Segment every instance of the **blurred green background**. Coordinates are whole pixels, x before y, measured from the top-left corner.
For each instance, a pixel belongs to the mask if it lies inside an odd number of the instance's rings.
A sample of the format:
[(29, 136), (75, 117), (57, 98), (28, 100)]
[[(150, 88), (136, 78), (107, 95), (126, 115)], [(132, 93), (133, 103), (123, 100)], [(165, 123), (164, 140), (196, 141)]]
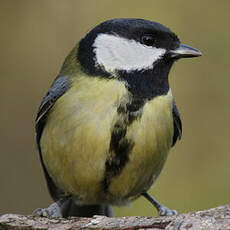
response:
[[(201, 50), (203, 54), (202, 58), (182, 60), (175, 64), (170, 74), (171, 85), (183, 122), (183, 138), (172, 150), (161, 176), (152, 188), (151, 193), (164, 204), (181, 212), (210, 208), (219, 205), (230, 203), (230, 144), (229, 140), (230, 110), (230, 97), (229, 92), (230, 76), (229, 72), (230, 34), (229, 30), (230, 16), (230, 1), (226, 0), (219, 1), (205, 0), (201, 1), (167, 0), (162, 1), (152, 0), (139, 1), (105, 0), (96, 1), (82, 0), (70, 0), (66, 1), (56, 0), (0, 0), (0, 34), (0, 96), (0, 147), (0, 214), (7, 213), (13, 213), (30, 214), (35, 208), (48, 206), (51, 201), (46, 186), (35, 145), (34, 124), (35, 115), (42, 98), (60, 69), (65, 57), (78, 40), (91, 28), (104, 20), (117, 17), (136, 17), (154, 20), (166, 25), (177, 33), (183, 43), (193, 46)], [(156, 215), (154, 208), (143, 197), (129, 206), (115, 209), (115, 215)]]

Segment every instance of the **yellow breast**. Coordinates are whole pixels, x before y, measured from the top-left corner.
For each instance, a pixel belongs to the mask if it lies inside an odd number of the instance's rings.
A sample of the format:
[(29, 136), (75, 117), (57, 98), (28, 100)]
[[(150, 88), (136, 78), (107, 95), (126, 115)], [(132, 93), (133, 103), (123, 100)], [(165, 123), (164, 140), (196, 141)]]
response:
[(136, 196), (142, 191), (149, 188), (160, 172), (172, 143), (173, 131), (172, 104), (172, 97), (171, 92), (164, 96), (160, 96), (146, 103), (143, 108), (143, 112), (141, 118), (134, 121), (127, 129), (126, 138), (134, 142), (134, 146), (129, 154), (129, 159), (121, 173), (113, 178), (105, 195), (103, 188), (103, 181), (105, 173), (105, 163), (111, 153), (109, 152), (110, 148), (111, 133), (118, 116), (117, 109), (121, 103), (128, 99), (128, 93), (123, 83), (116, 80), (80, 77), (72, 85), (72, 86), (62, 97), (58, 99), (49, 113), (47, 122), (43, 131), (40, 143), (44, 162), (48, 172), (58, 187), (64, 191), (74, 196), (79, 203), (91, 204), (103, 201), (113, 203), (119, 203)]

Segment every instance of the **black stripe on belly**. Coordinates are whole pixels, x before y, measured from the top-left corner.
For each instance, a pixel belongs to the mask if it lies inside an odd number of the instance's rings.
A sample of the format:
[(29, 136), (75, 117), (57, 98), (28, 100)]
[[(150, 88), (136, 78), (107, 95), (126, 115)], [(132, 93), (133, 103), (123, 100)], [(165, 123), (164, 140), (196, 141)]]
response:
[(133, 99), (131, 103), (119, 107), (117, 111), (120, 118), (115, 124), (112, 131), (110, 144), (109, 155), (110, 156), (107, 160), (105, 164), (105, 174), (103, 182), (104, 190), (106, 191), (110, 184), (112, 178), (119, 175), (127, 163), (129, 159), (129, 155), (132, 150), (134, 146), (134, 142), (126, 138), (127, 127), (132, 124), (133, 121), (140, 118), (142, 114), (142, 108), (144, 104), (144, 100), (135, 100)]

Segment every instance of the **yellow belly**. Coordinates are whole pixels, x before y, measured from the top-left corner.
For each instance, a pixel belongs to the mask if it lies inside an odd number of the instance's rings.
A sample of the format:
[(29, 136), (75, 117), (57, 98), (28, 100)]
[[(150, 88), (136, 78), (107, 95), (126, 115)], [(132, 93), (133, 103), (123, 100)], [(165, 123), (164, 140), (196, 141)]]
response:
[[(172, 143), (173, 131), (172, 104), (172, 96), (170, 92), (168, 95), (158, 97), (145, 104), (141, 118), (133, 122), (127, 130), (126, 138), (134, 142), (134, 146), (132, 150), (129, 154), (129, 160), (119, 175), (115, 176), (111, 181), (110, 185), (106, 193), (103, 188), (103, 181), (105, 173), (105, 163), (111, 153), (109, 151), (110, 147), (111, 131), (118, 117), (117, 108), (128, 96), (127, 90), (123, 84), (115, 80), (101, 81), (98, 85), (97, 78), (84, 79), (71, 87), (55, 104), (50, 113), (40, 141), (43, 159), (48, 172), (58, 187), (67, 193), (73, 195), (78, 203), (89, 204), (101, 203), (101, 202), (117, 204), (122, 203), (135, 197), (141, 192), (148, 189), (159, 174), (162, 168)], [(81, 92), (82, 83), (88, 91)]]

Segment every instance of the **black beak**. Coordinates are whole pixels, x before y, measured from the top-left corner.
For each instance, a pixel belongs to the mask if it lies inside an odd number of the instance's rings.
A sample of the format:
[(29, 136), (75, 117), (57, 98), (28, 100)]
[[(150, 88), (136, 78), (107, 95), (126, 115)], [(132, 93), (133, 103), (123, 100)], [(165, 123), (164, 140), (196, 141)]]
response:
[(198, 57), (202, 55), (202, 54), (199, 50), (189, 46), (182, 44), (180, 44), (180, 45), (177, 49), (169, 51), (169, 53), (172, 58), (183, 58)]

